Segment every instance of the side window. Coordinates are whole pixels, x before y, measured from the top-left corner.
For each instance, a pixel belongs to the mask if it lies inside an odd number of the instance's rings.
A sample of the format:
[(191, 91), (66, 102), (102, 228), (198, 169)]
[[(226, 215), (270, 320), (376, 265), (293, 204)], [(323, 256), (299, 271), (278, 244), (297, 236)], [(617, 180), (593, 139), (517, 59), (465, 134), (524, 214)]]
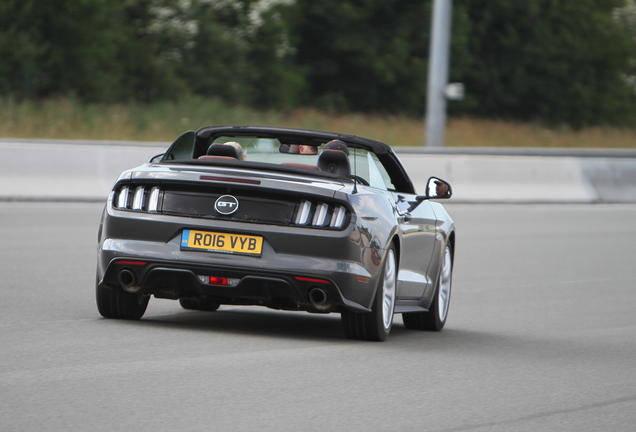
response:
[(386, 185), (382, 177), (382, 175), (378, 167), (370, 153), (367, 153), (367, 159), (369, 174), (369, 185), (378, 189), (387, 190)]
[(171, 146), (166, 154), (162, 160), (168, 160), (191, 159), (193, 156), (196, 138), (196, 135), (194, 131), (188, 131), (181, 135)]
[(396, 190), (387, 171), (375, 153), (362, 149), (355, 149), (355, 158), (353, 149), (352, 153), (349, 157), (352, 174), (353, 174), (361, 178), (369, 184), (369, 186), (384, 190)]
[(395, 191), (396, 189), (386, 169), (379, 159), (375, 153), (369, 153), (372, 159), (384, 185), (384, 189), (392, 190)]

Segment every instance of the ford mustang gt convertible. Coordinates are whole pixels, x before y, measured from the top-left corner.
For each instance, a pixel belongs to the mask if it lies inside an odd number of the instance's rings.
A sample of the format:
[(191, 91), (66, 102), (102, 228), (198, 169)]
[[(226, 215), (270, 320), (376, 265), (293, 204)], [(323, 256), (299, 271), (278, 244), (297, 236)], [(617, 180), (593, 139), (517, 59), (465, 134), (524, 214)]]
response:
[(184, 309), (214, 311), (221, 305), (259, 305), (276, 309), (325, 313), (340, 313), (345, 335), (353, 339), (384, 341), (391, 330), (394, 314), (401, 313), (407, 329), (439, 331), (444, 327), (449, 309), (455, 240), (455, 224), (437, 199), (451, 198), (451, 185), (437, 177), (429, 177), (424, 194), (418, 195), (402, 164), (389, 146), (374, 140), (343, 134), (298, 129), (254, 126), (214, 126), (184, 133), (163, 154), (155, 156), (148, 163), (122, 173), (110, 193), (100, 224), (96, 288), (97, 309), (105, 318), (138, 319), (143, 316), (150, 297), (178, 300)]

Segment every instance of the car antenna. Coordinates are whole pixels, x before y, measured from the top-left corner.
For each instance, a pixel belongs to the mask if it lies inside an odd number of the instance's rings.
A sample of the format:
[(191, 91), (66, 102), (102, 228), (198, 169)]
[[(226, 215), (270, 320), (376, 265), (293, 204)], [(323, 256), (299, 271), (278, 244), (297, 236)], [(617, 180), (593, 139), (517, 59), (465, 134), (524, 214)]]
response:
[(356, 153), (357, 155), (356, 148), (356, 136), (354, 133), (353, 137), (353, 141), (354, 159), (354, 183), (353, 194), (355, 194), (358, 192), (357, 189), (357, 165), (356, 160), (357, 162)]

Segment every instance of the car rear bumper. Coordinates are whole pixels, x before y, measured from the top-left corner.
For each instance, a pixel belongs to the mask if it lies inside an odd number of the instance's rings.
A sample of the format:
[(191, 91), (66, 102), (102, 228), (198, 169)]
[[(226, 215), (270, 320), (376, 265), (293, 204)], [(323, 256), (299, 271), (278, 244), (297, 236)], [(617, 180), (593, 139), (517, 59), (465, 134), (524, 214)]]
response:
[[(353, 218), (347, 228), (339, 231), (287, 226), (259, 225), (236, 222), (163, 215), (150, 215), (116, 210), (108, 203), (105, 211), (98, 252), (97, 278), (101, 287), (122, 286), (119, 276), (124, 269), (129, 272), (134, 281), (129, 290), (162, 298), (207, 297), (224, 304), (251, 304), (283, 309), (315, 311), (308, 293), (315, 288), (323, 290), (333, 310), (346, 309), (360, 311), (370, 311), (380, 276), (382, 249), (368, 247), (366, 237), (360, 234)], [(188, 229), (263, 236), (262, 251), (259, 256), (185, 249), (181, 247), (181, 233)], [(235, 287), (208, 284), (201, 281), (200, 276), (213, 276), (241, 280)]]
[[(133, 280), (127, 290), (169, 299), (204, 297), (210, 298), (223, 304), (242, 304), (261, 305), (277, 309), (302, 310), (325, 312), (345, 309), (363, 312), (368, 312), (374, 297), (379, 275), (370, 273), (363, 265), (352, 260), (333, 259), (302, 255), (277, 254), (268, 242), (264, 242), (262, 255), (258, 257), (202, 251), (181, 250), (179, 243), (180, 237), (176, 236), (167, 243), (139, 240), (104, 239), (99, 247), (97, 273), (99, 285), (103, 287), (122, 286), (120, 275), (125, 269)], [(322, 290), (328, 299), (328, 310), (317, 310), (310, 300), (309, 292), (316, 288)], [(210, 276), (240, 280), (234, 287), (204, 283), (200, 278)], [(377, 252), (366, 247), (361, 256), (369, 255)]]
[[(209, 265), (203, 266), (191, 263), (171, 263), (152, 260), (142, 261), (116, 258), (107, 265), (105, 273), (98, 283), (103, 287), (117, 287), (122, 285), (120, 275), (123, 271), (132, 276), (126, 289), (131, 292), (152, 295), (159, 298), (177, 299), (182, 297), (189, 298), (197, 298), (204, 297), (223, 304), (260, 305), (278, 309), (324, 312), (338, 311), (343, 308), (363, 312), (370, 311), (367, 307), (359, 303), (348, 299), (339, 287), (343, 285), (343, 277), (327, 277), (306, 272), (288, 273), (273, 271), (246, 269)], [(213, 276), (240, 280), (236, 286), (213, 285), (202, 282), (202, 276)], [(318, 304), (311, 302), (310, 292), (317, 288), (325, 297), (325, 301)], [(345, 279), (351, 279), (347, 274)], [(365, 288), (370, 291), (370, 286)]]

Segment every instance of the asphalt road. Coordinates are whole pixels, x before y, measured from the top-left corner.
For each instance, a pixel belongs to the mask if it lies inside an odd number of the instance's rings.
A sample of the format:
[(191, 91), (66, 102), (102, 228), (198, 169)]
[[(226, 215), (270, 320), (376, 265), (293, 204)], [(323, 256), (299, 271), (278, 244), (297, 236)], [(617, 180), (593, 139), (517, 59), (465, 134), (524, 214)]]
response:
[(447, 326), (440, 334), (405, 330), (398, 315), (392, 334), (384, 344), (345, 340), (338, 315), (323, 316), (252, 308), (223, 307), (216, 313), (184, 311), (173, 301), (152, 299), (146, 316), (138, 323), (101, 319), (96, 309), (93, 293), (97, 228), (101, 204), (0, 203), (0, 431), (12, 431), (399, 431), (620, 431), (635, 430), (636, 415), (636, 206), (523, 205), (513, 206), (448, 205), (457, 226), (457, 249), (452, 302)]

